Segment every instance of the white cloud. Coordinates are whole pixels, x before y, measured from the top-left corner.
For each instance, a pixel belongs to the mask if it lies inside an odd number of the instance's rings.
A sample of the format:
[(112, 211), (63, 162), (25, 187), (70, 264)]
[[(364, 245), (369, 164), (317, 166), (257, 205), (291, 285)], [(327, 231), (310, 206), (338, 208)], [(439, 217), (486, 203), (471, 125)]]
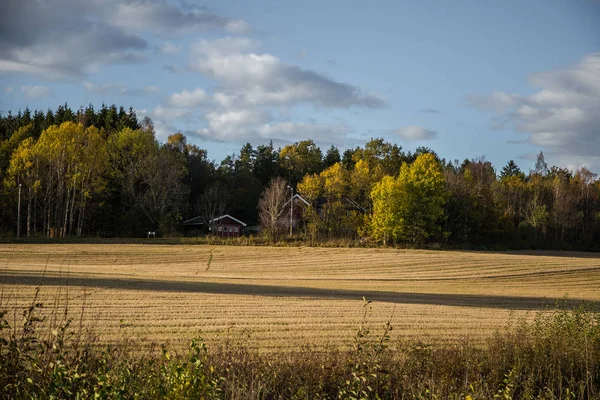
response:
[(173, 31), (188, 32), (206, 31), (212, 29), (222, 29), (234, 33), (243, 33), (250, 30), (249, 24), (243, 20), (227, 18), (207, 11), (189, 4), (175, 5), (164, 0), (134, 1), (130, 0), (107, 6), (103, 9), (109, 23), (126, 31), (135, 31), (139, 32), (150, 31), (172, 34)]
[(179, 131), (175, 126), (155, 117), (154, 112), (150, 112), (146, 109), (134, 109), (135, 112), (139, 121), (143, 121), (145, 117), (151, 117), (157, 139), (160, 141), (165, 142), (169, 136)]
[(50, 66), (41, 66), (31, 65), (25, 62), (2, 59), (3, 56), (0, 53), (0, 72), (11, 73), (24, 73), (36, 75), (51, 79), (62, 79), (69, 80), (70, 76), (59, 68), (57, 68)]
[(157, 138), (160, 142), (166, 142), (169, 136), (176, 133), (180, 131), (174, 125), (160, 121), (153, 121), (155, 133)]
[(490, 111), (500, 113), (504, 111), (518, 103), (521, 97), (517, 94), (511, 94), (495, 91), (488, 95), (484, 95), (472, 94), (467, 96), (467, 104), (486, 111)]
[(209, 126), (197, 130), (196, 134), (206, 139), (221, 141), (258, 141), (273, 140), (279, 142), (292, 142), (309, 138), (315, 139), (317, 143), (338, 145), (343, 142), (350, 129), (347, 125), (341, 123), (333, 125), (323, 125), (313, 122), (274, 121), (271, 113), (261, 109), (243, 109), (223, 112), (212, 112), (205, 115)]
[(339, 82), (313, 71), (284, 63), (269, 53), (258, 54), (251, 51), (258, 44), (246, 38), (224, 38), (213, 41), (201, 40), (193, 45), (191, 55), (190, 68), (218, 81), (221, 85), (217, 91), (227, 98), (229, 103), (238, 106), (286, 106), (307, 103), (325, 107), (338, 108), (346, 108), (356, 106), (370, 108), (380, 108), (385, 106), (385, 101), (376, 96), (363, 94), (358, 88), (349, 84)]
[(20, 88), (25, 97), (29, 99), (37, 99), (47, 97), (52, 95), (52, 91), (48, 87), (42, 86), (31, 86), (23, 86)]
[(339, 144), (343, 142), (350, 129), (346, 124), (342, 123), (331, 125), (324, 125), (313, 122), (298, 122), (284, 121), (260, 126), (257, 130), (261, 137), (268, 139), (285, 139), (292, 141), (303, 140), (309, 138), (314, 139), (316, 142), (324, 144)]
[(5, 92), (8, 93), (13, 93), (14, 91), (14, 87), (10, 86), (6, 86), (8, 87), (5, 87)]
[(224, 108), (229, 108), (233, 107), (236, 103), (238, 99), (239, 98), (235, 95), (221, 92), (218, 92), (213, 95), (213, 100), (219, 105)]
[(216, 85), (208, 92), (201, 88), (183, 90), (168, 97), (164, 104), (153, 110), (153, 117), (168, 120), (186, 118), (206, 124), (203, 128), (197, 129), (196, 134), (209, 140), (238, 142), (242, 141), (265, 140), (293, 141), (309, 137), (330, 144), (342, 142), (350, 128), (344, 124), (320, 124), (314, 121), (296, 121), (289, 115), (291, 107), (303, 105), (332, 108), (347, 108), (351, 107), (380, 108), (385, 106), (385, 101), (378, 97), (364, 94), (357, 87), (336, 81), (319, 73), (284, 63), (274, 55), (254, 51), (260, 44), (246, 37), (228, 37), (210, 41), (201, 39), (191, 46), (189, 70), (199, 72), (203, 75), (216, 81)]
[(169, 105), (176, 107), (183, 108), (194, 108), (202, 104), (204, 104), (210, 101), (210, 97), (202, 88), (197, 88), (191, 91), (184, 90), (179, 93), (175, 93), (170, 96), (167, 101)]
[(190, 109), (179, 108), (160, 105), (159, 104), (152, 112), (152, 118), (155, 119), (155, 117), (158, 121), (163, 120), (171, 120), (180, 119), (188, 117), (193, 113)]
[(437, 132), (417, 126), (408, 126), (395, 130), (395, 133), (402, 138), (409, 141), (417, 141), (430, 140), (436, 137)]
[(549, 155), (563, 165), (578, 165), (577, 160), (585, 161), (588, 166), (600, 167), (600, 84), (600, 53), (586, 55), (580, 62), (563, 69), (532, 74), (529, 78), (530, 83), (540, 90), (530, 95), (509, 94), (502, 92), (495, 92), (488, 96), (470, 96), (467, 100), (469, 104), (483, 110), (493, 112), (503, 126), (507, 124), (516, 130), (527, 134), (530, 143), (540, 147)]
[(103, 93), (107, 93), (113, 91), (121, 92), (121, 91), (125, 90), (125, 86), (123, 85), (113, 83), (97, 84), (93, 83), (89, 81), (84, 81), (83, 84), (85, 90), (92, 92)]
[(205, 116), (208, 126), (197, 131), (199, 135), (208, 139), (223, 141), (231, 141), (246, 140), (256, 136), (255, 126), (263, 124), (272, 119), (270, 112), (262, 109), (240, 109), (238, 110), (216, 111), (210, 112)]
[(19, 0), (5, 0), (0, 3), (0, 25), (3, 29), (0, 38), (0, 71), (5, 72), (30, 73), (53, 79), (76, 80), (82, 75), (96, 69), (100, 64), (137, 62), (143, 59), (143, 53), (147, 47), (146, 40), (110, 26), (98, 12), (97, 3), (68, 0), (52, 0), (36, 2), (35, 6)]
[[(149, 45), (157, 36), (180, 35), (211, 30), (243, 31), (249, 29), (248, 24), (242, 20), (227, 18), (184, 3), (175, 4), (166, 0), (95, 0), (91, 1), (69, 0), (53, 0), (37, 1), (34, 5), (22, 0), (1, 0), (0, 5), (0, 25), (2, 32), (0, 36), (0, 72), (34, 74), (49, 79), (78, 81), (84, 76), (99, 69), (104, 64), (145, 62), (149, 49), (158, 47)], [(167, 43), (157, 48), (159, 52), (172, 54), (178, 50), (178, 46)]]

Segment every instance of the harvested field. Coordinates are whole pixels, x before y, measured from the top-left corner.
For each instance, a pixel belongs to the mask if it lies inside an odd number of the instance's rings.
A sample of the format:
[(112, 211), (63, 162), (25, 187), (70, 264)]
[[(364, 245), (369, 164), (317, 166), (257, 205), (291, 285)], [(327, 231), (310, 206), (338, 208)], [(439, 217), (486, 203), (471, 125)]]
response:
[(567, 297), (569, 303), (600, 300), (600, 256), (583, 253), (519, 252), (507, 253), (430, 251), (382, 249), (294, 248), (177, 245), (52, 244), (0, 245), (0, 277), (3, 307), (18, 308), (31, 302), (36, 288), (41, 283), (40, 299), (44, 304), (64, 306), (68, 300), (70, 312), (76, 319), (83, 308), (83, 325), (92, 328), (102, 342), (115, 341), (125, 337), (152, 342), (170, 342), (175, 345), (186, 343), (191, 337), (202, 336), (210, 342), (229, 340), (268, 351), (296, 348), (303, 345), (340, 347), (350, 344), (363, 318), (363, 295), (373, 302), (366, 321), (374, 335), (380, 332), (386, 320), (392, 316), (392, 340), (409, 337), (429, 342), (450, 342), (468, 338), (477, 341), (517, 320)]

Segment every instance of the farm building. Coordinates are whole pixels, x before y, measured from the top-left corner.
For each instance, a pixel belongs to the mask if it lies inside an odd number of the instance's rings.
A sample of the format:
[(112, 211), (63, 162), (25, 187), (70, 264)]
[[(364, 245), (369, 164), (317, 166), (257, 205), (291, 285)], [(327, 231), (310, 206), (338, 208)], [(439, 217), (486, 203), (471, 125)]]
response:
[[(297, 229), (303, 219), (304, 212), (309, 205), (311, 204), (298, 194), (295, 194), (292, 199), (293, 199), (293, 206), (290, 206), (290, 199), (283, 205), (284, 212), (278, 222), (287, 229), (289, 229), (289, 225), (292, 220), (293, 225), (293, 229)], [(293, 208), (293, 218), (290, 218), (290, 212)]]
[(204, 223), (204, 219), (202, 216), (198, 216), (187, 220), (182, 222), (184, 232), (188, 235), (193, 236), (201, 235), (207, 233), (207, 228)]
[(211, 228), (211, 233), (218, 236), (227, 237), (235, 237), (242, 236), (244, 232), (244, 228), (248, 225), (247, 224), (233, 217), (228, 214), (225, 214), (210, 221)]
[[(347, 215), (350, 215), (351, 212), (356, 212), (364, 214), (368, 211), (357, 202), (347, 197), (343, 197), (340, 201), (341, 201), (342, 205), (345, 210)], [(323, 210), (329, 202), (326, 198), (322, 197), (318, 197), (311, 206), (315, 207), (318, 216), (322, 214)]]
[[(311, 204), (299, 194), (295, 194), (293, 197), (293, 206), (290, 206), (290, 199), (283, 206), (283, 212), (278, 221), (279, 225), (289, 231), (290, 223), (292, 223), (293, 231), (303, 227), (304, 221), (304, 216), (308, 207), (313, 207), (317, 214), (321, 217), (328, 203), (327, 199), (323, 197), (318, 198)], [(344, 196), (341, 200), (342, 206), (347, 216), (349, 217), (354, 214), (365, 214), (367, 210), (355, 201)], [(290, 218), (290, 211), (293, 211), (293, 218)]]

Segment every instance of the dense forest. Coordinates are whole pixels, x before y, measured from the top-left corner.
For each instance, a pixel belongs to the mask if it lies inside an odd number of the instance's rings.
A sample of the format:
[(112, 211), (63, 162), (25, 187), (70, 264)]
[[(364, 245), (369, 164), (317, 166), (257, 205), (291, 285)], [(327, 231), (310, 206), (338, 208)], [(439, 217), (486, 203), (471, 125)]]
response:
[(311, 240), (346, 238), (379, 243), (420, 245), (433, 242), (448, 246), (523, 248), (600, 249), (600, 182), (596, 174), (584, 168), (574, 171), (547, 165), (541, 152), (533, 170), (524, 172), (511, 160), (498, 171), (485, 159), (446, 161), (429, 148), (419, 148), (414, 152), (404, 152), (401, 146), (376, 137), (360, 147), (340, 152), (334, 145), (324, 151), (307, 139), (276, 150), (271, 143), (257, 146), (246, 144), (236, 153), (219, 162), (210, 160), (205, 150), (189, 143), (181, 133), (173, 133), (164, 144), (157, 141), (151, 119), (139, 120), (133, 110), (104, 105), (98, 110), (90, 106), (74, 111), (65, 104), (54, 111), (21, 111), (0, 116), (0, 231), (3, 237), (15, 237), (21, 198), (20, 237), (139, 237), (153, 229), (166, 236), (183, 234), (183, 220), (201, 215), (208, 220), (221, 213), (229, 213), (253, 226), (263, 221), (264, 233), (275, 238), (283, 233), (274, 226), (265, 226), (265, 213), (282, 206), (281, 202), (268, 203), (269, 197), (282, 196), (289, 185), (312, 205), (304, 211), (303, 223), (296, 234)]

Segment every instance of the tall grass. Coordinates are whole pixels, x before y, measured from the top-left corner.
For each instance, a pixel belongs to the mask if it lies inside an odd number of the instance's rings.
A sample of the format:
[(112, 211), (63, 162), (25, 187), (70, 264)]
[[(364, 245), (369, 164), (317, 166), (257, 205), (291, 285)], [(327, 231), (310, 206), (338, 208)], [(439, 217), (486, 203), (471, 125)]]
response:
[(175, 353), (162, 346), (144, 352), (124, 343), (104, 347), (73, 325), (67, 310), (55, 310), (49, 321), (41, 317), (43, 306), (36, 298), (14, 319), (5, 308), (0, 313), (0, 398), (13, 399), (38, 398), (182, 399), (416, 399), (600, 399), (600, 318), (596, 311), (582, 307), (575, 309), (557, 308), (551, 312), (540, 312), (532, 322), (522, 321), (490, 338), (484, 346), (471, 344), (468, 340), (452, 345), (434, 346), (415, 340), (391, 343), (388, 333), (394, 326), (389, 322), (378, 332), (368, 332), (361, 323), (356, 333), (353, 347), (345, 351), (304, 348), (284, 354), (264, 354), (239, 346), (221, 345), (211, 349), (199, 338), (191, 339), (187, 352)]

